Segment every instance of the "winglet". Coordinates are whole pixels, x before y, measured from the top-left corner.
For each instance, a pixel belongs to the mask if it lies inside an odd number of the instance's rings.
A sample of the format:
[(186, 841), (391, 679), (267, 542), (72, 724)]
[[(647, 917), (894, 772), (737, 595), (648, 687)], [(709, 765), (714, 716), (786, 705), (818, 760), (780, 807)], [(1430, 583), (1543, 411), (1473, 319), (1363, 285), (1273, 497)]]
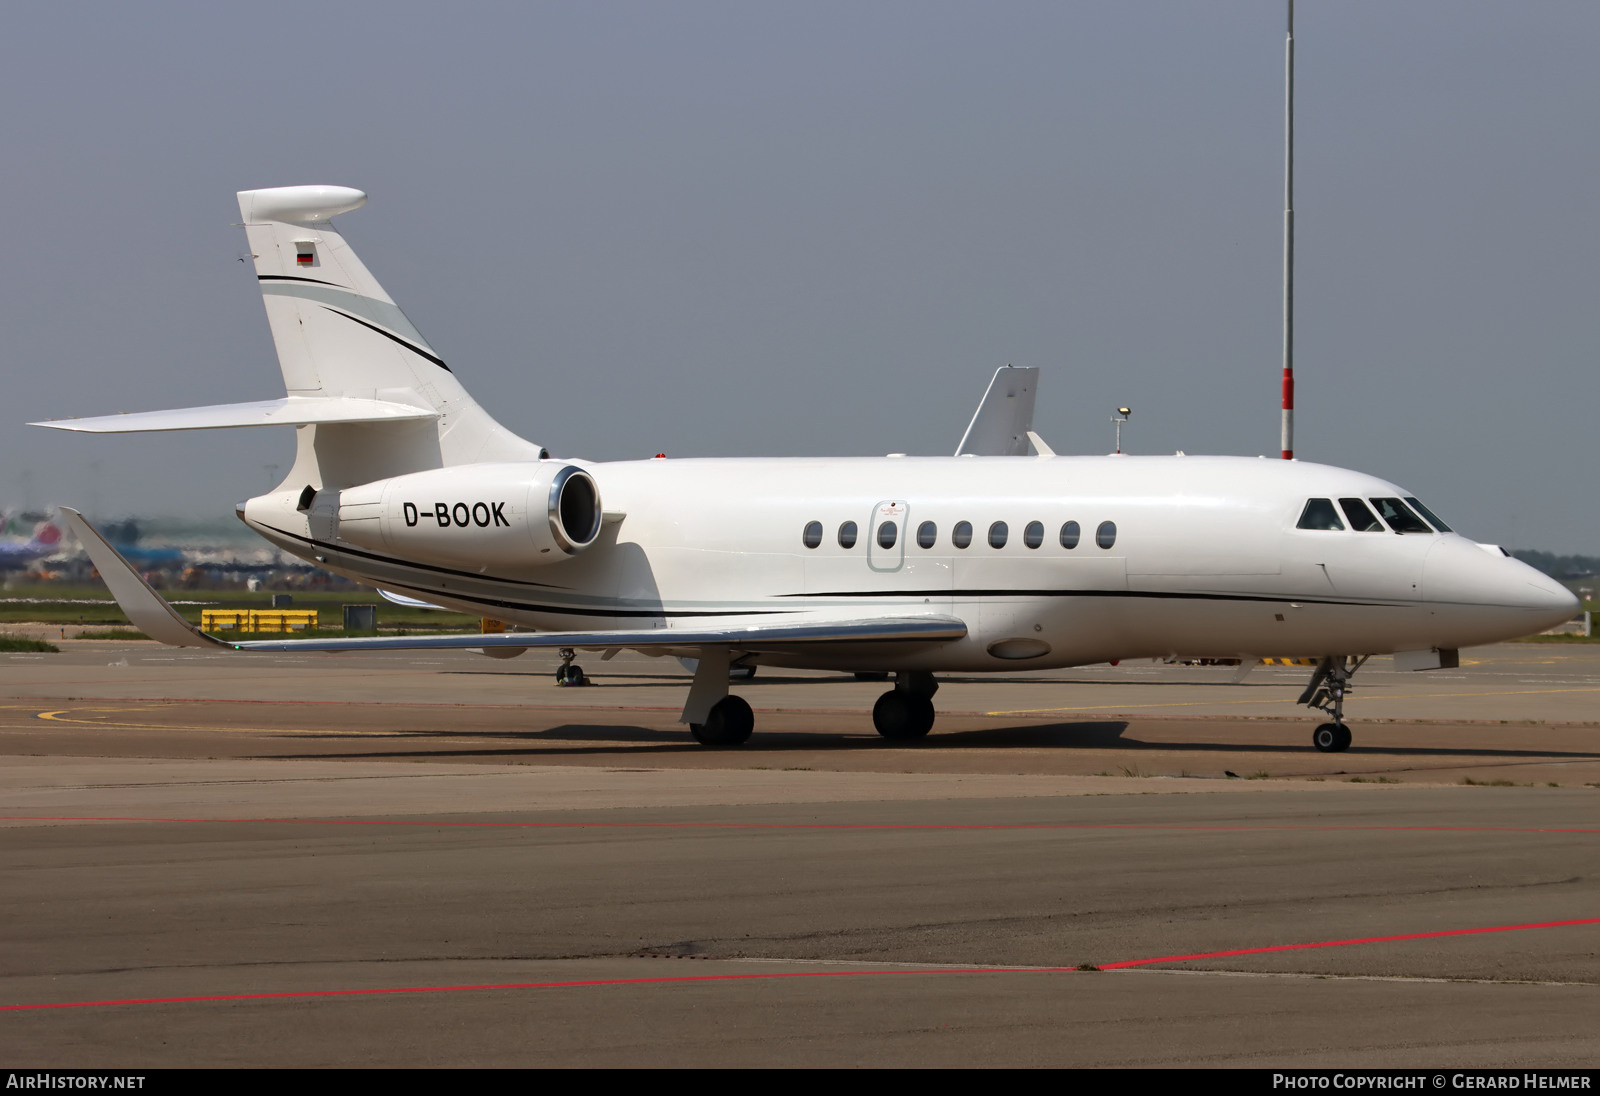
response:
[(135, 627), (151, 638), (172, 646), (201, 647), (230, 646), (193, 627), (147, 583), (143, 578), (78, 511), (62, 505), (59, 509), (79, 542), (83, 546), (115, 599)]
[(1038, 367), (1015, 367), (1008, 365), (997, 369), (954, 455), (1001, 456), (1022, 456), (1028, 453), (1039, 371)]

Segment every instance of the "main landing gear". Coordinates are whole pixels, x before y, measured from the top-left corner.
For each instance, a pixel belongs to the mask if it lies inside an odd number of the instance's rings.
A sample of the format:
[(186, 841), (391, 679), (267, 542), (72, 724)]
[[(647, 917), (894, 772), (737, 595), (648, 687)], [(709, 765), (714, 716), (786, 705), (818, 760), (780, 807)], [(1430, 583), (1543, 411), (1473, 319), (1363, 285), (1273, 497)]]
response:
[(692, 723), (690, 727), (693, 737), (703, 745), (717, 747), (741, 745), (749, 739), (753, 732), (754, 716), (750, 705), (739, 696), (729, 695), (711, 707), (703, 723)]
[[(687, 724), (694, 739), (707, 747), (735, 747), (747, 742), (753, 733), (754, 715), (747, 701), (728, 692), (732, 652), (726, 649), (702, 649), (697, 652), (694, 677), (679, 721)], [(883, 737), (893, 740), (916, 740), (928, 735), (936, 718), (931, 698), (939, 687), (930, 672), (897, 672), (895, 688), (879, 697), (873, 712), (874, 726)]]
[(1299, 698), (1298, 703), (1331, 714), (1333, 721), (1319, 725), (1313, 732), (1313, 745), (1319, 752), (1344, 752), (1352, 743), (1352, 734), (1341, 718), (1345, 696), (1353, 689), (1348, 680), (1371, 656), (1328, 656), (1321, 659), (1308, 685)]
[(932, 697), (939, 687), (930, 672), (897, 672), (895, 688), (881, 695), (874, 707), (873, 720), (875, 728), (884, 738), (894, 740), (908, 740), (926, 737), (936, 720)]
[(729, 694), (729, 681), (733, 660), (731, 651), (724, 648), (700, 649), (694, 668), (694, 676), (679, 722), (687, 723), (694, 738), (703, 745), (711, 747), (731, 747), (741, 745), (751, 737), (755, 718), (750, 706), (744, 699)]

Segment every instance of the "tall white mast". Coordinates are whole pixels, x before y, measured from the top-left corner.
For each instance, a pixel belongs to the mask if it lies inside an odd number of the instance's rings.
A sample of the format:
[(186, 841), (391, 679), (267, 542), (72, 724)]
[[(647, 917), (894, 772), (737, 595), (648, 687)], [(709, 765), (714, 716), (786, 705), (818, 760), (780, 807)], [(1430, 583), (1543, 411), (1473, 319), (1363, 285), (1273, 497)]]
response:
[(1294, 92), (1294, 43), (1293, 26), (1294, 0), (1287, 0), (1285, 134), (1283, 328), (1283, 355), (1281, 440), (1282, 458), (1288, 460), (1294, 457), (1293, 298), (1294, 249), (1293, 176)]

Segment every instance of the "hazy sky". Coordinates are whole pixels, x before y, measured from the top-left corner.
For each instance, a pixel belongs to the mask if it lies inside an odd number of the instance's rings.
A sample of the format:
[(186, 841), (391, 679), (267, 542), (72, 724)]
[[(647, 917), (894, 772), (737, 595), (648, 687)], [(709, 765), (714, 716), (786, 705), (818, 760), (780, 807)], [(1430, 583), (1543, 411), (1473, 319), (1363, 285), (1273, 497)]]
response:
[[(0, 50), (6, 254), (0, 286), (9, 428), (0, 433), (0, 502), (220, 516), (288, 467), (293, 437), (286, 429), (88, 438), (22, 427), (30, 419), (277, 397), (283, 390), (238, 218), (234, 190), (314, 182), (361, 187), (372, 201), (338, 223), (362, 258), (468, 386), (503, 422), (560, 455), (602, 458), (952, 451), (993, 368), (1007, 362), (1044, 367), (1035, 426), (1059, 453), (1108, 452), (1113, 407), (1130, 404), (1129, 450), (1276, 454), (1278, 446), (1283, 0), (1003, 3), (284, 3), (6, 3)], [(1468, 535), (1514, 547), (1600, 553), (1594, 457), (1600, 395), (1594, 358), (1600, 342), (1597, 3), (1304, 0), (1297, 6), (1298, 454), (1398, 480)]]

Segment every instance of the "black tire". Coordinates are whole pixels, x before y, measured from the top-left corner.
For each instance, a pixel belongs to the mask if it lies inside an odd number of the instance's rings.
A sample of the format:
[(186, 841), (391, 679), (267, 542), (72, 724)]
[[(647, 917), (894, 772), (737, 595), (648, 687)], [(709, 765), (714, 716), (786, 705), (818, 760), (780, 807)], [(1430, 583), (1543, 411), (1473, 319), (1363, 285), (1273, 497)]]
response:
[(754, 719), (753, 712), (748, 704), (742, 698), (730, 695), (712, 707), (704, 724), (691, 724), (690, 729), (695, 739), (703, 745), (713, 747), (724, 747), (742, 745), (752, 736)]
[(555, 681), (558, 686), (563, 686), (567, 684), (568, 666), (564, 664), (557, 667), (555, 674)]
[(930, 699), (899, 690), (891, 690), (881, 695), (874, 707), (873, 714), (874, 727), (880, 735), (887, 739), (901, 741), (922, 738), (930, 731), (934, 721), (934, 709)]
[(1320, 752), (1342, 752), (1348, 748), (1352, 740), (1351, 732), (1344, 724), (1330, 722), (1319, 725), (1313, 732), (1313, 745)]
[(567, 666), (566, 684), (570, 687), (575, 686), (584, 686), (587, 682), (584, 673), (581, 667), (575, 664)]

